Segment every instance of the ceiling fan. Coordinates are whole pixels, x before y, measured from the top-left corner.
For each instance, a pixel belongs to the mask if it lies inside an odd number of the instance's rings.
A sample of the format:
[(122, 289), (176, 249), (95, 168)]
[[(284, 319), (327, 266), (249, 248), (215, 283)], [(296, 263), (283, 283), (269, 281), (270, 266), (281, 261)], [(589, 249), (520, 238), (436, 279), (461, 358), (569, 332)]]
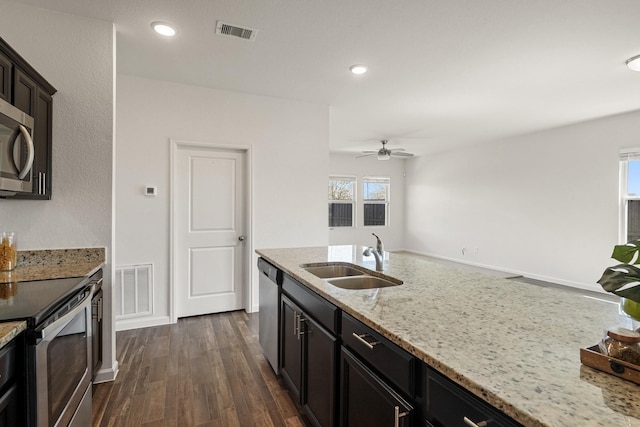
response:
[(415, 154), (404, 152), (404, 148), (396, 148), (390, 149), (386, 148), (386, 144), (390, 141), (386, 140), (381, 140), (382, 146), (383, 147), (376, 151), (363, 151), (364, 155), (358, 156), (357, 158), (365, 157), (373, 155), (377, 155), (378, 160), (387, 160), (392, 157), (413, 157)]

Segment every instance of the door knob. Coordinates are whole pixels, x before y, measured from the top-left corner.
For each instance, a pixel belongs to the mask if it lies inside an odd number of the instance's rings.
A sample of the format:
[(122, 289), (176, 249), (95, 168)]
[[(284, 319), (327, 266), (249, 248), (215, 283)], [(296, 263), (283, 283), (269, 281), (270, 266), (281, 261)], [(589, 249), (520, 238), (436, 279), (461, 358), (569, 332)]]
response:
[(246, 240), (246, 237), (243, 235), (242, 235), (238, 237), (238, 240), (241, 241), (241, 242)]

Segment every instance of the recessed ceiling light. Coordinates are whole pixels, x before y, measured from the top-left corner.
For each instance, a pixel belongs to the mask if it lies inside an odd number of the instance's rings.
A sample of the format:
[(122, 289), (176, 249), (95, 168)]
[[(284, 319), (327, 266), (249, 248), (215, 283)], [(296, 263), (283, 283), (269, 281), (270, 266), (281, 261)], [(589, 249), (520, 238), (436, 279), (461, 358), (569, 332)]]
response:
[(177, 29), (171, 23), (157, 21), (152, 23), (151, 22), (151, 26), (155, 32), (163, 36), (170, 37), (174, 37), (177, 33)]
[(631, 58), (626, 61), (627, 66), (632, 70), (636, 71), (640, 71), (640, 55), (638, 55)]
[(353, 74), (360, 75), (366, 73), (368, 69), (367, 66), (360, 64), (356, 64), (349, 67), (349, 69)]

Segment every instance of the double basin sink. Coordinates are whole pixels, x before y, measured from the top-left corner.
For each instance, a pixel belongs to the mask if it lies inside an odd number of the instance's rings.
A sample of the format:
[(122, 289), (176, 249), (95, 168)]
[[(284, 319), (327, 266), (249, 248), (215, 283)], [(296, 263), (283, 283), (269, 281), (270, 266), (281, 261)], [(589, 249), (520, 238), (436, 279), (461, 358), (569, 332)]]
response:
[(332, 285), (344, 289), (358, 290), (361, 289), (370, 289), (402, 285), (403, 281), (390, 277), (384, 278), (370, 274), (367, 270), (353, 264), (335, 262), (337, 263), (319, 264), (303, 264), (300, 267), (319, 278), (323, 279)]

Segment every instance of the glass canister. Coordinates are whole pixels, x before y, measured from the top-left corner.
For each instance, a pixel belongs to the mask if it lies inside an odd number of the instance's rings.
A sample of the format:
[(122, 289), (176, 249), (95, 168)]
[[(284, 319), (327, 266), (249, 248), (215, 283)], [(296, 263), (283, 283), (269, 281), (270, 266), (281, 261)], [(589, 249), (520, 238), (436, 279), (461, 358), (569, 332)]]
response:
[(640, 366), (640, 333), (623, 327), (616, 326), (607, 329), (606, 335), (599, 344), (599, 348), (602, 353), (611, 357)]
[(11, 232), (2, 232), (0, 243), (0, 271), (8, 271), (12, 270), (16, 267), (17, 261), (17, 253), (16, 240), (15, 233)]

